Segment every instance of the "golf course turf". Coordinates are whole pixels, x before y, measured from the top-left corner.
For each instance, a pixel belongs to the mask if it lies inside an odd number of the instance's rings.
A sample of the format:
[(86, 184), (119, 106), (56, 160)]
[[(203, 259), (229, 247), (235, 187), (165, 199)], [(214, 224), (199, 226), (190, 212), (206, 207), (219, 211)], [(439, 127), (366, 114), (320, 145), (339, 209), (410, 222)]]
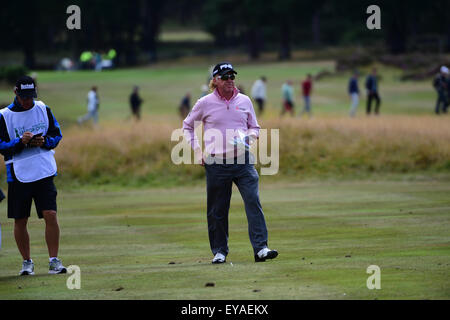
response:
[[(397, 181), (349, 182), (276, 183), (261, 186), (261, 198), (269, 230), (269, 245), (281, 253), (276, 260), (255, 264), (248, 236), (244, 208), (238, 191), (234, 187), (230, 215), (230, 252), (225, 265), (213, 265), (207, 237), (205, 192), (203, 187), (192, 187), (101, 192), (60, 192), (59, 207), (61, 234), (61, 246), (60, 255), (65, 265), (78, 265), (81, 270), (81, 290), (69, 290), (65, 284), (69, 275), (47, 275), (48, 260), (44, 237), (43, 221), (38, 220), (33, 209), (29, 224), (32, 252), (36, 276), (18, 277), (21, 260), (12, 236), (12, 221), (3, 222), (3, 243), (0, 252), (0, 299), (376, 299), (447, 299), (450, 294), (448, 271), (450, 262), (448, 233), (450, 202), (449, 197), (450, 185), (444, 181), (430, 179), (413, 183)], [(381, 290), (369, 290), (366, 285), (369, 265), (378, 265), (381, 271)]]

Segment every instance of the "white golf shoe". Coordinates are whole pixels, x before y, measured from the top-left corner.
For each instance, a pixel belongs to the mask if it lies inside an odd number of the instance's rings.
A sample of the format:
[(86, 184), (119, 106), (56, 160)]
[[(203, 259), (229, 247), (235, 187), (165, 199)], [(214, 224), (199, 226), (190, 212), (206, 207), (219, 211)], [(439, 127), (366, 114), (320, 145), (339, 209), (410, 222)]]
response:
[(32, 260), (31, 259), (29, 260), (24, 260), (22, 266), (22, 268), (19, 274), (20, 276), (29, 275), (34, 275), (34, 264)]
[(267, 260), (265, 259), (273, 259), (277, 257), (278, 256), (278, 252), (276, 250), (272, 250), (266, 247), (266, 248), (261, 249), (255, 256), (255, 262), (263, 262)]
[(218, 264), (225, 263), (226, 261), (226, 256), (221, 253), (217, 253), (213, 259), (212, 262), (212, 264)]
[(49, 274), (62, 274), (67, 272), (67, 270), (62, 264), (61, 260), (57, 258), (53, 258), (49, 263)]

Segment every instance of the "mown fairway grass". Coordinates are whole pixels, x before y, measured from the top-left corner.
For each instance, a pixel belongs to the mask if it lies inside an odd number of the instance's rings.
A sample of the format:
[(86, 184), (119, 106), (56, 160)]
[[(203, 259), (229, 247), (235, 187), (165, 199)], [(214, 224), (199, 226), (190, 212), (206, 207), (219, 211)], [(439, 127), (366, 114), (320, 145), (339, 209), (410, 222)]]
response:
[[(281, 253), (276, 260), (255, 265), (247, 233), (247, 225), (240, 194), (234, 189), (230, 217), (230, 252), (226, 265), (211, 265), (205, 213), (206, 203), (204, 186), (163, 189), (129, 190), (110, 192), (60, 192), (59, 203), (60, 224), (62, 230), (60, 255), (66, 265), (78, 265), (81, 269), (81, 290), (67, 290), (66, 285), (67, 275), (47, 276), (48, 262), (42, 221), (38, 221), (34, 213), (29, 223), (33, 258), (36, 264), (36, 276), (18, 277), (21, 261), (13, 239), (11, 221), (3, 221), (3, 246), (0, 252), (0, 299), (376, 299), (446, 299), (450, 298), (449, 267), (449, 234), (450, 186), (447, 181), (429, 179), (419, 182), (332, 182), (292, 184), (282, 183), (265, 184), (261, 186), (261, 195), (269, 230), (269, 244)], [(368, 290), (366, 268), (370, 265), (378, 265), (381, 269), (381, 290)], [(214, 282), (216, 287), (204, 287), (207, 282)]]

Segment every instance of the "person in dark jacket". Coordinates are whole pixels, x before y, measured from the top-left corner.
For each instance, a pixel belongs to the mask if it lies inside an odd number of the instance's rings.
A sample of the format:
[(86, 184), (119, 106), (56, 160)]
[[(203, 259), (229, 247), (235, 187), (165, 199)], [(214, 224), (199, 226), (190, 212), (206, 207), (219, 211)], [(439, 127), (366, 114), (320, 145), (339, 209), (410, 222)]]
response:
[(433, 85), (436, 90), (438, 95), (435, 110), (436, 115), (441, 113), (441, 111), (446, 114), (449, 101), (448, 102), (448, 97), (450, 94), (450, 79), (448, 79), (449, 70), (446, 66), (442, 66), (439, 74), (434, 78)]
[(376, 104), (374, 112), (377, 116), (379, 113), (379, 109), (381, 101), (378, 91), (378, 86), (377, 69), (373, 67), (372, 72), (366, 79), (367, 99), (367, 105), (366, 112), (369, 116), (371, 112), (371, 108), (372, 102), (374, 99)]
[(179, 110), (181, 118), (184, 119), (186, 118), (190, 111), (190, 101), (191, 97), (190, 92), (187, 92), (185, 96), (182, 99), (179, 106)]
[(351, 98), (352, 103), (351, 105), (350, 116), (353, 117), (355, 116), (356, 112), (359, 102), (359, 93), (358, 80), (359, 72), (355, 71), (349, 82), (348, 88), (348, 92)]
[(130, 105), (132, 113), (133, 116), (136, 117), (137, 120), (140, 120), (141, 116), (141, 105), (143, 101), (140, 97), (138, 91), (139, 91), (139, 87), (137, 86), (135, 86), (131, 95), (130, 96), (129, 101), (130, 99)]

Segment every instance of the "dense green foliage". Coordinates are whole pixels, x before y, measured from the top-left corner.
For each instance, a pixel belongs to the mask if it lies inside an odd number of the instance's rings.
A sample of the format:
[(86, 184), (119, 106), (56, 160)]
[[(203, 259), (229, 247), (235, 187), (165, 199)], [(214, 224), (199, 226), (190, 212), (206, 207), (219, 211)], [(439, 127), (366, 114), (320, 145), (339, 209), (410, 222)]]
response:
[(22, 76), (27, 75), (29, 72), (27, 68), (23, 66), (17, 65), (19, 66), (8, 66), (0, 67), (0, 82), (5, 81), (9, 84), (15, 84), (18, 78)]
[[(8, 1), (4, 3), (0, 12), (0, 35), (5, 46), (3, 50), (23, 50), (26, 67), (35, 68), (38, 54), (44, 57), (51, 52), (58, 51), (77, 59), (83, 50), (104, 51), (114, 47), (119, 55), (116, 62), (125, 65), (133, 65), (141, 61), (140, 56), (144, 56), (144, 62), (154, 62), (158, 57), (158, 53), (164, 45), (157, 39), (164, 25), (184, 30), (200, 29), (211, 33), (215, 40), (214, 46), (201, 49), (210, 53), (225, 49), (245, 48), (251, 59), (257, 59), (266, 50), (277, 49), (279, 59), (290, 59), (293, 48), (318, 47), (330, 45), (370, 45), (379, 44), (388, 48), (391, 53), (402, 53), (413, 50), (418, 51), (441, 52), (450, 50), (450, 35), (447, 25), (450, 3), (444, 0), (427, 1), (381, 0), (376, 3), (381, 9), (381, 30), (368, 30), (366, 26), (367, 10), (372, 1), (350, 0), (345, 1), (327, 0), (271, 0), (267, 1), (253, 0), (210, 0), (206, 1), (192, 0), (132, 0), (113, 3), (105, 0), (88, 1), (81, 0), (74, 3), (81, 8), (81, 30), (69, 30), (65, 27), (68, 15), (65, 10), (74, 1), (47, 0), (31, 3), (24, 8), (21, 2)], [(183, 51), (187, 46), (193, 48), (195, 43), (178, 45), (175, 50)], [(40, 66), (51, 67), (44, 59), (40, 59)], [(20, 13), (21, 20), (12, 18)]]

